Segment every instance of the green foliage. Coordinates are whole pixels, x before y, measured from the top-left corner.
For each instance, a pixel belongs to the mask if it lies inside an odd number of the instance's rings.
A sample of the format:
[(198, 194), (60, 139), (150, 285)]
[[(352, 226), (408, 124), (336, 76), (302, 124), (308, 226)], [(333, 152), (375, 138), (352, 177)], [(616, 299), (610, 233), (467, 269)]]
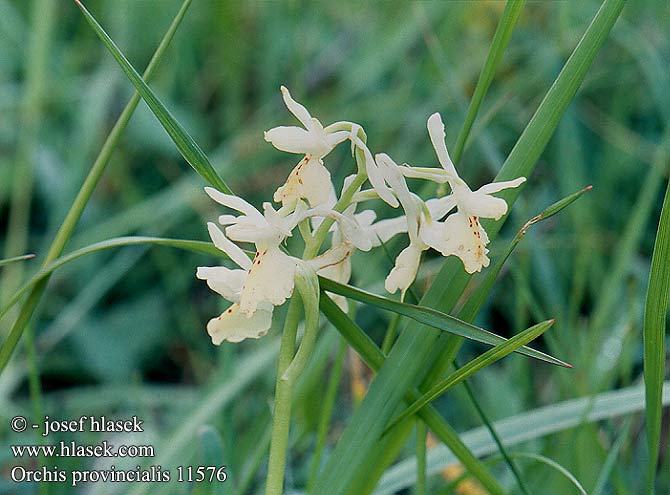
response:
[[(531, 493), (596, 493), (639, 494), (654, 485), (658, 494), (670, 487), (670, 465), (658, 424), (670, 392), (664, 367), (667, 319), (667, 198), (662, 208), (668, 153), (667, 5), (662, 2), (629, 2), (610, 31), (623, 2), (377, 2), (196, 2), (171, 0), (85, 2), (99, 25), (69, 2), (0, 0), (0, 249), (0, 370), (0, 473), (16, 465), (7, 445), (39, 441), (31, 433), (15, 434), (7, 426), (12, 416), (139, 415), (147, 430), (131, 441), (155, 445), (157, 456), (128, 464), (175, 466), (202, 463), (228, 465), (229, 482), (218, 485), (134, 485), (117, 489), (130, 494), (187, 492), (243, 495), (262, 492), (268, 458), (271, 403), (281, 324), (288, 308), (276, 308), (272, 334), (257, 341), (213, 347), (204, 326), (226, 306), (194, 276), (196, 266), (229, 264), (208, 241), (205, 223), (222, 213), (201, 191), (205, 182), (233, 189), (257, 206), (268, 200), (297, 161), (263, 142), (263, 130), (296, 123), (281, 105), (278, 88), (282, 83), (324, 123), (350, 118), (365, 126), (373, 149), (414, 165), (437, 165), (424, 127), (427, 116), (437, 110), (444, 116), (450, 150), (462, 175), (472, 186), (527, 174), (527, 186), (501, 195), (514, 204), (507, 225), (489, 223), (491, 267), (468, 278), (457, 261), (428, 254), (413, 290), (421, 304), (401, 304), (386, 296), (380, 282), (392, 267), (386, 257), (356, 253), (351, 288), (322, 282), (320, 326), (313, 353), (294, 389), (285, 492), (394, 494), (412, 490), (417, 481), (426, 494), (455, 489), (458, 478), (445, 479), (443, 469), (457, 462), (492, 493), (517, 493), (519, 485), (500, 461), (499, 448), (458, 384), (416, 413), (430, 432), (425, 465), (408, 421), (378, 439), (391, 420), (454, 371), (451, 362), (472, 363), (510, 343), (514, 334), (553, 317), (557, 322), (534, 347), (539, 356), (571, 362), (571, 370), (512, 354), (468, 377), (468, 382)], [(431, 321), (439, 327), (492, 329), (503, 344), (491, 349), (424, 325)], [(70, 494), (72, 488), (62, 484), (18, 485), (0, 477), (0, 492)], [(337, 150), (325, 160), (338, 188), (349, 173), (349, 150)], [(391, 333), (383, 354), (381, 344), (394, 310), (401, 314), (399, 340)], [(325, 291), (349, 295), (350, 314), (342, 313)], [(63, 468), (91, 468), (90, 459), (70, 459)], [(541, 221), (526, 231), (527, 220), (550, 204)], [(595, 188), (566, 210), (553, 214), (579, 196), (587, 183)], [(357, 393), (372, 381), (370, 396), (359, 405)], [(295, 254), (304, 246), (289, 238), (286, 248)], [(202, 174), (200, 178), (182, 166), (182, 156)], [(392, 240), (387, 247), (392, 258), (403, 246)], [(36, 252), (36, 260), (14, 259), (25, 252)], [(151, 60), (143, 80), (134, 71)], [(380, 217), (396, 214), (382, 206)], [(353, 463), (364, 468), (346, 473)]]

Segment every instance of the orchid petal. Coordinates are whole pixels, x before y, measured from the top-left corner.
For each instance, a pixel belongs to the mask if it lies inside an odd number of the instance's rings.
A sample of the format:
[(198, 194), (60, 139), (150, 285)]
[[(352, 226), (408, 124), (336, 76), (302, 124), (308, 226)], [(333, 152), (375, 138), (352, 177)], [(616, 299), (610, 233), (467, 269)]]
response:
[(490, 261), (487, 255), (488, 251), (485, 246), (489, 243), (488, 236), (475, 217), (468, 216), (465, 212), (460, 211), (448, 217), (442, 224), (442, 236), (425, 236), (424, 240), (433, 248), (439, 251), (445, 256), (455, 255), (460, 258), (464, 265), (465, 270), (470, 274), (481, 271), (482, 267), (487, 267)]
[(439, 183), (445, 183), (452, 177), (445, 169), (430, 167), (411, 167), (403, 165), (398, 168), (405, 177), (429, 180)]
[(259, 304), (264, 301), (276, 306), (284, 303), (287, 298), (291, 297), (294, 287), (294, 277), (296, 268), (295, 261), (280, 250), (278, 246), (269, 248), (257, 253), (242, 290), (240, 301), (241, 311), (249, 315), (253, 314)]
[(373, 244), (375, 246), (379, 246), (381, 242), (385, 243), (386, 242), (397, 234), (407, 232), (408, 225), (406, 216), (401, 216), (390, 219), (385, 219), (374, 223), (371, 227), (374, 233)]
[(326, 140), (332, 149), (339, 144), (343, 142), (349, 138), (350, 134), (348, 131), (338, 131), (326, 135)]
[[(328, 250), (322, 254), (314, 258), (305, 261), (311, 268), (313, 270), (321, 274), (321, 271), (326, 270), (340, 264), (350, 257), (353, 251), (353, 247), (349, 242), (344, 242)], [(340, 281), (342, 280), (334, 279)]]
[(396, 257), (395, 265), (385, 280), (385, 289), (390, 293), (395, 293), (399, 288), (403, 296), (405, 291), (409, 288), (415, 279), (417, 274), (422, 251), (415, 243), (411, 243)]
[(300, 199), (306, 199), (310, 206), (313, 207), (331, 202), (334, 197), (334, 188), (332, 182), (330, 173), (323, 164), (321, 160), (313, 159), (309, 157), (305, 157), (293, 170), (287, 179), (285, 184), (278, 188), (274, 194), (274, 200), (283, 204), (287, 204)]
[(256, 339), (266, 335), (271, 326), (272, 320), (273, 307), (270, 305), (259, 306), (250, 317), (241, 312), (240, 304), (233, 304), (223, 313), (219, 317), (211, 319), (207, 325), (207, 331), (211, 338), (214, 345), (219, 345), (224, 341), (236, 343), (248, 338), (252, 338)]
[(445, 128), (439, 113), (434, 113), (429, 118), (427, 122), (427, 126), (430, 138), (440, 163), (447, 172), (455, 177), (459, 177), (448, 152), (445, 141), (446, 137)]
[(239, 218), (234, 215), (220, 215), (218, 219), (220, 225), (224, 225), (224, 226), (233, 224), (237, 222)]
[[(311, 267), (318, 267), (317, 274), (325, 278), (341, 283), (348, 283), (351, 276), (351, 256), (353, 248), (349, 243), (343, 243), (327, 251), (320, 256), (307, 262)], [(345, 312), (348, 310), (348, 302), (344, 296), (328, 293), (335, 303)]]
[(364, 152), (366, 172), (370, 183), (381, 199), (394, 208), (398, 207), (399, 203), (392, 191), (386, 184), (384, 172), (381, 169), (376, 162), (370, 151), (363, 141), (356, 135), (352, 134), (351, 138), (353, 143)]
[(205, 280), (210, 288), (219, 294), (225, 299), (234, 303), (239, 301), (242, 288), (247, 275), (247, 270), (236, 269), (232, 270), (222, 266), (215, 267), (197, 267), (196, 277), (201, 280)]
[(526, 177), (520, 177), (513, 180), (493, 183), (487, 184), (483, 186), (476, 191), (477, 193), (490, 194), (498, 192), (505, 189), (511, 188), (515, 188), (519, 186), (526, 181)]
[(284, 102), (289, 111), (308, 129), (312, 129), (312, 117), (308, 111), (304, 106), (293, 99), (290, 94), (289, 90), (286, 87), (282, 86), (280, 88)]
[(326, 216), (333, 218), (338, 222), (338, 227), (347, 240), (348, 240), (357, 248), (363, 251), (369, 251), (372, 247), (372, 241), (364, 229), (354, 220), (345, 216), (340, 213), (331, 210)]
[(470, 192), (458, 198), (458, 202), (459, 210), (466, 212), (468, 215), (477, 217), (490, 218), (497, 220), (507, 213), (508, 206), (505, 200), (477, 192)]
[(376, 212), (372, 210), (364, 210), (360, 212), (355, 214), (354, 215), (354, 219), (362, 228), (366, 228), (370, 227), (376, 218)]
[(261, 213), (249, 203), (243, 199), (237, 196), (222, 193), (219, 191), (211, 187), (205, 187), (204, 190), (213, 200), (222, 205), (240, 212), (250, 217), (262, 218)]
[(279, 244), (285, 235), (283, 231), (276, 226), (269, 223), (265, 218), (261, 217), (261, 221), (256, 221), (247, 217), (240, 217), (235, 224), (226, 227), (225, 232), (228, 238), (234, 241), (241, 242), (250, 242), (257, 245), (261, 244), (274, 243)]
[(449, 213), (457, 204), (456, 198), (452, 195), (448, 195), (440, 198), (433, 198), (426, 201), (426, 206), (431, 216), (435, 220), (439, 220)]
[(224, 234), (213, 222), (208, 222), (207, 225), (209, 234), (215, 246), (229, 256), (231, 260), (235, 262), (241, 268), (247, 270), (251, 267), (252, 263), (248, 256), (244, 252), (241, 248), (240, 248), (224, 235)]
[(292, 126), (280, 126), (270, 129), (264, 133), (264, 139), (272, 144), (278, 150), (290, 153), (324, 156), (332, 149), (327, 142), (320, 139), (316, 139), (313, 131), (303, 129), (303, 128)]

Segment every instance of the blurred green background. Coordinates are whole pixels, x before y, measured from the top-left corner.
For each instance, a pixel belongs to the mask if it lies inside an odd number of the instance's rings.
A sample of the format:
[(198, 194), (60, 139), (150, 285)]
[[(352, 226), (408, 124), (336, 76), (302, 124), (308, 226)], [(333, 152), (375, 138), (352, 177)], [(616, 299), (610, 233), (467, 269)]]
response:
[[(490, 246), (492, 260), (524, 222), (554, 201), (591, 183), (595, 189), (566, 211), (532, 230), (513, 255), (476, 323), (505, 336), (549, 317), (559, 320), (541, 347), (576, 367), (562, 371), (515, 355), (477, 375), (471, 382), (485, 410), (494, 421), (544, 405), (636, 384), (641, 380), (643, 305), (664, 182), (668, 173), (668, 122), (670, 115), (670, 2), (629, 1), (519, 200), (499, 240)], [(286, 2), (197, 0), (190, 9), (150, 85), (201, 146), (232, 189), (259, 207), (283, 181), (299, 157), (280, 153), (263, 140), (263, 129), (296, 123), (280, 101), (281, 83), (324, 124), (340, 120), (358, 121), (367, 131), (371, 149), (420, 167), (437, 165), (425, 128), (427, 116), (439, 110), (446, 124), (448, 145), (453, 146), (504, 2)], [(230, 475), (229, 494), (246, 475), (250, 494), (263, 484), (264, 461), (252, 462), (270, 414), (277, 329), (261, 340), (214, 348), (205, 331), (206, 322), (226, 305), (195, 276), (195, 267), (215, 262), (207, 257), (164, 248), (133, 247), (91, 255), (61, 269), (53, 276), (33, 323), (45, 413), (63, 419), (95, 414), (143, 417), (148, 431), (127, 441), (155, 444), (166, 465), (189, 464), (203, 456), (200, 439), (217, 438)], [(34, 251), (38, 259), (2, 269), (0, 299), (5, 302), (24, 278), (35, 271), (115, 120), (132, 93), (132, 87), (72, 2), (0, 0), (0, 246), (4, 258)], [(187, 166), (145, 104), (141, 102), (66, 250), (112, 237), (132, 234), (208, 240), (205, 224), (221, 212), (201, 191), (205, 183)], [(482, 107), (458, 171), (473, 188), (491, 181), (599, 6), (593, 1), (528, 2)], [(581, 426), (524, 445), (524, 450), (544, 453), (571, 470), (589, 491), (595, 486), (614, 443), (619, 449), (602, 493), (640, 494), (645, 455), (643, 417), (638, 414)], [(170, 0), (87, 1), (88, 7), (139, 71), (145, 66), (181, 3)], [(7, 481), (15, 463), (7, 444), (36, 442), (30, 433), (16, 434), (9, 429), (10, 417), (34, 412), (28, 389), (26, 350), (22, 345), (0, 381), (0, 493), (37, 493), (38, 486)], [(317, 379), (304, 385), (297, 406), (287, 486), (303, 487), (308, 472), (321, 396), (338, 344), (332, 329), (324, 329)], [(354, 260), (353, 283), (381, 294), (391, 262), (383, 257), (360, 254)], [(457, 389), (435, 403), (459, 432), (481, 425), (463, 390)], [(548, 467), (523, 460), (520, 465), (529, 484), (544, 493), (573, 493), (574, 488)], [(352, 353), (347, 358), (330, 439), (335, 440), (356, 402), (350, 386), (358, 381)], [(380, 343), (389, 316), (365, 306), (357, 311), (357, 321)], [(325, 160), (338, 186), (354, 165), (343, 146)], [(666, 410), (660, 486), (667, 490), (670, 483)], [(420, 291), (441, 264), (438, 257), (427, 257), (417, 286)], [(85, 493), (129, 493), (123, 485), (91, 484)], [(429, 480), (433, 494), (446, 482), (438, 475)], [(514, 489), (504, 465), (492, 468)], [(69, 460), (62, 467), (90, 466), (89, 460)], [(15, 314), (0, 321), (2, 340)], [(72, 493), (67, 486), (50, 485), (51, 493)], [(203, 424), (213, 424), (216, 433), (197, 433)], [(481, 349), (466, 345), (461, 360)], [(404, 246), (390, 243), (394, 255)], [(88, 434), (90, 443), (106, 438)]]

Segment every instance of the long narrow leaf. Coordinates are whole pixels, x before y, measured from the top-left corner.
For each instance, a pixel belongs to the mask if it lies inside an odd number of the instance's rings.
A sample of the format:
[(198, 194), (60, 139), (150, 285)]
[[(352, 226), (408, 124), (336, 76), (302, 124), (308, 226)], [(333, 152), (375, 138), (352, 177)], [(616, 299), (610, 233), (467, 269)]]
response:
[[(391, 299), (376, 295), (357, 288), (320, 277), (320, 285), (322, 289), (331, 292), (409, 317), (421, 323), (468, 339), (494, 346), (498, 346), (508, 341), (508, 340), (493, 333), (431, 308), (395, 301)], [(513, 351), (527, 356), (563, 367), (572, 367), (570, 365), (539, 351), (523, 346)]]
[(100, 25), (79, 0), (74, 0), (88, 22), (123, 70), (171, 138), (186, 161), (192, 166), (194, 170), (213, 186), (225, 193), (232, 194), (230, 189), (214, 169), (203, 151), (185, 129), (172, 115), (134, 68)]
[[(50, 246), (47, 254), (43, 262), (43, 266), (47, 265), (61, 255), (98, 183), (101, 178), (122, 134), (141, 99), (136, 91), (130, 99), (115, 123), (86, 177), (69, 210)], [(7, 338), (0, 349), (0, 373), (2, 373), (26, 326), (32, 317), (49, 281), (47, 276), (33, 288), (23, 304)], [(191, 0), (185, 0), (177, 13), (154, 53), (143, 75), (146, 80), (150, 79), (153, 75), (191, 4)]]
[(670, 181), (667, 187), (660, 218), (653, 254), (645, 309), (644, 332), (644, 375), (645, 385), (647, 441), (649, 452), (647, 494), (653, 493), (655, 476), (661, 437), (662, 388), (665, 369), (665, 336), (666, 318), (670, 293)]
[(388, 431), (400, 423), (414, 414), (426, 405), (456, 385), (483, 368), (492, 364), (500, 359), (517, 350), (522, 346), (540, 336), (554, 324), (554, 320), (548, 320), (531, 327), (516, 335), (504, 343), (482, 354), (457, 370), (441, 381), (437, 383), (412, 404), (390, 423), (386, 430)]

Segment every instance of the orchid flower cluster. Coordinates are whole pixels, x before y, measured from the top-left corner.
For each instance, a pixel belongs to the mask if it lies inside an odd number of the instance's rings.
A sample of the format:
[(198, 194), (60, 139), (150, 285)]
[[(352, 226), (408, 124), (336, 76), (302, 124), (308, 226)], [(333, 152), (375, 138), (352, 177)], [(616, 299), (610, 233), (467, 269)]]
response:
[[(351, 275), (351, 256), (356, 250), (367, 251), (380, 246), (398, 234), (406, 233), (410, 242), (400, 253), (385, 281), (385, 289), (392, 294), (400, 290), (401, 298), (416, 278), (422, 253), (431, 248), (445, 256), (457, 256), (468, 273), (478, 272), (489, 265), (487, 245), (490, 239), (478, 219), (483, 218), (499, 219), (507, 213), (508, 205), (503, 199), (492, 196), (496, 192), (521, 185), (526, 178), (488, 184), (474, 191), (459, 177), (446, 147), (444, 125), (438, 112), (431, 115), (427, 122), (428, 133), (441, 167), (413, 167), (406, 164), (399, 165), (386, 153), (373, 154), (366, 143), (366, 135), (360, 125), (344, 121), (324, 126), (293, 98), (285, 87), (280, 88), (287, 108), (304, 126), (280, 126), (265, 132), (265, 140), (279, 150), (304, 156), (273, 195), (278, 208), (266, 201), (260, 211), (240, 197), (205, 188), (206, 192), (214, 201), (239, 214), (223, 214), (218, 220), (223, 229), (214, 223), (208, 223), (209, 234), (215, 246), (226, 254), (239, 268), (232, 269), (222, 266), (197, 268), (197, 277), (206, 281), (210, 288), (232, 303), (221, 315), (208, 321), (207, 330), (216, 346), (225, 341), (236, 342), (265, 335), (271, 326), (273, 308), (282, 304), (293, 295), (297, 277), (304, 273), (317, 274), (341, 283), (348, 283)], [(339, 198), (323, 160), (337, 145), (349, 141), (358, 166), (357, 172), (347, 177)], [(409, 190), (406, 178), (422, 179), (450, 186), (451, 194), (425, 201)], [(380, 199), (395, 209), (401, 207), (405, 214), (375, 222), (376, 214), (371, 208), (358, 210), (361, 203)], [(306, 249), (301, 259), (286, 254), (281, 244), (297, 229), (304, 238)], [(253, 259), (236, 243), (252, 243), (256, 247)], [(331, 244), (325, 251), (321, 248), (329, 235)], [(346, 301), (340, 297), (336, 302), (346, 309)]]

